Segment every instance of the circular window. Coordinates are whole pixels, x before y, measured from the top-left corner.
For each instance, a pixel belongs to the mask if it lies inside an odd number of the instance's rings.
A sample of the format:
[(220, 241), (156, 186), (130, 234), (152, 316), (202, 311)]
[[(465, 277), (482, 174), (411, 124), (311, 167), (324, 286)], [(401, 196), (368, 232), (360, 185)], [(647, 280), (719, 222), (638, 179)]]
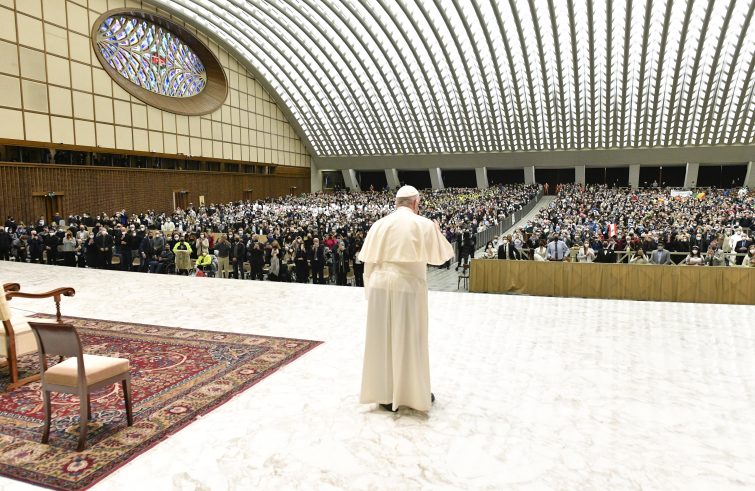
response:
[(165, 110), (181, 114), (197, 115), (212, 112), (222, 105), (227, 95), (227, 85), (224, 72), (217, 59), (209, 49), (187, 30), (168, 19), (151, 12), (128, 9), (120, 9), (105, 13), (96, 20), (92, 30), (92, 42), (95, 52), (103, 67), (120, 86), (143, 102)]

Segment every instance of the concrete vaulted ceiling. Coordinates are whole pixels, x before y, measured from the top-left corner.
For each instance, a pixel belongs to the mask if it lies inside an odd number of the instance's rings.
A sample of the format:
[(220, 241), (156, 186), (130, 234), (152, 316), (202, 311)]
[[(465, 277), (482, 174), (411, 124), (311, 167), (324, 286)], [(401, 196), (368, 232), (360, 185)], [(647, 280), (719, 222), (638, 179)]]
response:
[(248, 64), (297, 126), (314, 157), (455, 154), (566, 150), (655, 148), (721, 145), (751, 145), (755, 139), (755, 0), (148, 0), (153, 4), (209, 32)]

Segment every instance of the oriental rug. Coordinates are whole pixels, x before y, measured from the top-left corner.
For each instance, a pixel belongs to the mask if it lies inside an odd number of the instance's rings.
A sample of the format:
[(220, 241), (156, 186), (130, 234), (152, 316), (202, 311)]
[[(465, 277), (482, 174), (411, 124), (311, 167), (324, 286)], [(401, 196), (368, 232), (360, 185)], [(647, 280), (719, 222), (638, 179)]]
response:
[[(44, 417), (39, 381), (7, 393), (3, 392), (8, 383), (7, 368), (0, 369), (0, 452), (0, 475), (53, 489), (70, 490), (86, 489), (151, 447), (318, 345), (318, 341), (270, 337), (214, 331), (205, 331), (91, 319), (65, 317), (64, 321), (76, 325), (86, 353), (127, 358), (131, 366), (134, 425), (127, 427), (121, 385), (117, 384), (91, 395), (92, 420), (89, 424), (86, 451), (77, 452), (79, 400), (73, 395), (53, 394), (53, 416), (49, 445), (40, 444)], [(38, 372), (38, 355), (34, 353), (20, 358), (21, 375)], [(37, 313), (40, 318), (52, 317)]]

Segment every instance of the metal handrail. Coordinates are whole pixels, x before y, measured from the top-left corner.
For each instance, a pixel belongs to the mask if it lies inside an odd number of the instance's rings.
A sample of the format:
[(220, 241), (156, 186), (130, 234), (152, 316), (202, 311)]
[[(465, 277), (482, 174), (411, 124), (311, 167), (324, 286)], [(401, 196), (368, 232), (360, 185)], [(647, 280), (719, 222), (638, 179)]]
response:
[[(489, 227), (482, 231), (475, 234), (476, 244), (476, 248), (484, 247), (488, 241), (492, 241), (493, 239), (512, 227), (532, 210), (543, 196), (542, 186), (540, 185), (536, 196), (525, 205), (521, 210), (515, 211), (510, 215), (499, 221), (498, 225)], [(460, 257), (460, 252), (455, 241), (454, 246), (456, 258)], [(472, 255), (474, 258), (474, 250)]]
[[(615, 252), (617, 257), (616, 264), (631, 264), (624, 260), (626, 260), (633, 251), (619, 250)], [(580, 248), (581, 247), (578, 246), (569, 248), (569, 255), (565, 256), (564, 261), (571, 262), (576, 262), (577, 253)], [(519, 260), (533, 260), (533, 253), (534, 249), (530, 248), (522, 248), (518, 251), (526, 253), (526, 258)], [(729, 259), (737, 257), (743, 257), (747, 256), (747, 253), (732, 253), (724, 253), (725, 258)], [(687, 257), (690, 252), (667, 251), (672, 256), (682, 256)], [(683, 261), (678, 263), (674, 263), (673, 265), (684, 265)], [(479, 257), (475, 259), (486, 259), (483, 257)], [(701, 257), (705, 258), (705, 255), (701, 253)], [(645, 255), (649, 258), (649, 254)], [(497, 259), (497, 257), (492, 259)]]

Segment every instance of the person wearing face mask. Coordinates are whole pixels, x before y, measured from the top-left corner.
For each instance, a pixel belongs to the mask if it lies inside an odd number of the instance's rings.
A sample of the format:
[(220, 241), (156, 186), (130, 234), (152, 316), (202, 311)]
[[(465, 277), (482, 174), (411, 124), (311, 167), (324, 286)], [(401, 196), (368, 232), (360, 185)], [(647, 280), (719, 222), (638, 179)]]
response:
[(209, 241), (205, 233), (201, 233), (196, 240), (195, 245), (195, 249), (198, 256), (205, 254), (209, 254)]
[(582, 263), (590, 263), (594, 262), (595, 258), (595, 252), (590, 247), (589, 242), (585, 241), (579, 249), (577, 253), (577, 262)]
[(609, 247), (609, 241), (603, 241), (603, 246), (597, 253), (594, 261), (595, 263), (612, 264), (616, 263), (616, 254), (613, 248)]
[(510, 235), (503, 238), (498, 248), (498, 259), (505, 260), (516, 260), (520, 259), (519, 253), (515, 247), (511, 240), (511, 235)]
[[(740, 231), (740, 236), (739, 240), (735, 243), (735, 252), (739, 254), (743, 254), (747, 252), (752, 243), (745, 230)], [(741, 265), (743, 261), (743, 256), (738, 256), (736, 259), (737, 264)]]
[(630, 264), (641, 265), (646, 265), (650, 263), (642, 248), (639, 248), (633, 255), (629, 261)]
[(191, 256), (192, 249), (190, 245), (183, 236), (182, 236), (177, 244), (174, 246), (173, 251), (175, 258), (176, 268), (179, 274), (188, 275), (192, 267), (190, 254)]
[(568, 259), (569, 255), (569, 249), (565, 242), (562, 240), (558, 234), (555, 234), (552, 239), (552, 240), (547, 246), (547, 261), (564, 261)]
[(242, 235), (236, 234), (234, 237), (234, 241), (231, 247), (230, 259), (233, 271), (233, 277), (237, 279), (244, 279), (244, 262), (246, 261), (247, 251), (246, 245)]
[(139, 249), (142, 239), (142, 235), (136, 230), (136, 226), (132, 223), (129, 227), (128, 232), (126, 237), (126, 241), (131, 254), (131, 260), (127, 264), (123, 265), (124, 270), (135, 270), (136, 268), (133, 264), (133, 258), (139, 258)]
[(350, 270), (349, 263), (348, 254), (345, 247), (345, 243), (343, 241), (339, 241), (333, 254), (333, 261), (336, 280), (336, 284), (340, 286), (346, 286), (347, 282), (347, 276)]
[(538, 245), (534, 248), (533, 255), (533, 259), (536, 261), (547, 261), (547, 254), (546, 239), (540, 239)]
[(672, 264), (671, 256), (670, 252), (665, 249), (665, 245), (663, 242), (659, 242), (657, 246), (655, 252), (654, 250), (650, 256), (650, 263), (656, 265), (668, 265)]
[(706, 265), (713, 266), (725, 266), (725, 257), (722, 249), (719, 248), (716, 240), (712, 240), (710, 244), (707, 252), (705, 258)]
[(700, 249), (697, 245), (693, 245), (690, 253), (684, 260), (681, 264), (692, 266), (704, 266), (705, 262), (704, 258), (700, 255)]
[(102, 225), (94, 241), (94, 244), (98, 253), (98, 263), (101, 268), (107, 269), (111, 269), (111, 265), (114, 241), (112, 236), (108, 232), (106, 228)]
[(484, 258), (487, 259), (493, 259), (497, 258), (497, 250), (495, 249), (492, 241), (489, 241), (486, 245), (484, 253)]
[(295, 259), (294, 259), (296, 270), (296, 279), (297, 283), (308, 283), (309, 279), (309, 266), (307, 260), (307, 252), (306, 247), (302, 241), (297, 241), (297, 249), (295, 253)]
[(222, 234), (215, 246), (215, 253), (218, 259), (218, 272), (220, 278), (227, 278), (231, 275), (230, 264), (230, 257), (231, 247), (227, 239), (225, 234)]
[(743, 259), (741, 266), (746, 267), (755, 267), (755, 245), (751, 245), (748, 251), (748, 254)]

